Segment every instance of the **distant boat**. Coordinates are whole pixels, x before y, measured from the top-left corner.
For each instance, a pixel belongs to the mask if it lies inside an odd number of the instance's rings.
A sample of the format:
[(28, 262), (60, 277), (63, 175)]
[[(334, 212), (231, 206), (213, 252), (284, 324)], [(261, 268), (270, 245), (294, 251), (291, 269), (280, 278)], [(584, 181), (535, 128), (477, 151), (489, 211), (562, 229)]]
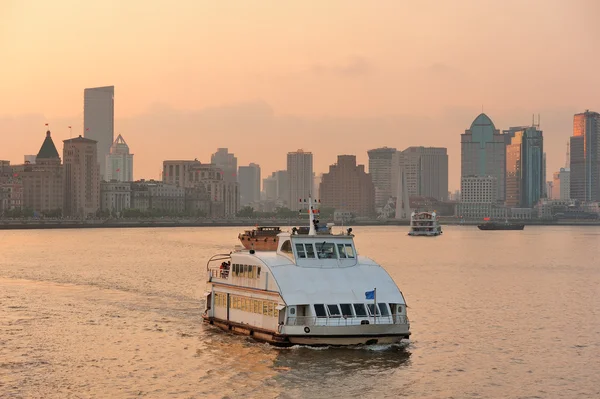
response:
[(412, 212), (411, 216), (409, 236), (437, 236), (442, 234), (441, 226), (439, 225), (436, 212)]
[(515, 223), (506, 221), (504, 222), (497, 222), (489, 221), (481, 225), (476, 226), (481, 230), (524, 230), (525, 225), (521, 223)]

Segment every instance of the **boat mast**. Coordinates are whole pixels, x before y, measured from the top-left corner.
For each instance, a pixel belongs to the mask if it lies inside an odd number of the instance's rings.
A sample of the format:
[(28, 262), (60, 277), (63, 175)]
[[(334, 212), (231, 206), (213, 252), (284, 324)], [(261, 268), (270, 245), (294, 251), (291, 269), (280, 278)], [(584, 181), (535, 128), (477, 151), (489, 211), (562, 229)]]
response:
[(314, 220), (314, 215), (311, 196), (309, 194), (308, 202), (309, 222), (309, 230), (308, 235), (312, 236), (316, 236), (316, 232)]

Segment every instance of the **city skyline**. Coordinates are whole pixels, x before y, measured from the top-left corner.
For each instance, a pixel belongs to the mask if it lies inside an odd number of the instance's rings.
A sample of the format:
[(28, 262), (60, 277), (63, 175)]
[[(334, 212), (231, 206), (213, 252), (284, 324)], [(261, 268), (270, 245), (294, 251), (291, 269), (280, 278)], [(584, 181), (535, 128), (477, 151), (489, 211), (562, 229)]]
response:
[[(0, 100), (0, 133), (5, 139), (3, 156), (15, 163), (30, 151), (27, 142), (36, 142), (37, 128), (48, 122), (57, 140), (68, 139), (71, 125), (75, 136), (84, 132), (81, 98), (82, 88), (114, 84), (119, 94), (115, 109), (115, 135), (123, 134), (137, 154), (135, 177), (159, 177), (161, 158), (207, 158), (214, 148), (227, 147), (237, 155), (240, 164), (259, 163), (265, 174), (285, 168), (285, 156), (274, 158), (271, 153), (293, 151), (295, 146), (283, 146), (272, 138), (284, 134), (315, 143), (309, 150), (315, 154), (315, 173), (324, 173), (338, 153), (356, 154), (358, 163), (367, 164), (366, 149), (381, 147), (435, 146), (449, 148), (449, 190), (459, 188), (460, 146), (454, 139), (482, 109), (500, 129), (529, 123), (532, 114), (541, 114), (550, 172), (560, 169), (564, 144), (571, 134), (572, 115), (587, 109), (599, 109), (600, 53), (589, 51), (600, 32), (592, 17), (600, 6), (593, 0), (576, 5), (559, 1), (505, 2), (460, 1), (454, 4), (425, 5), (385, 1), (371, 6), (332, 1), (326, 7), (318, 2), (250, 7), (182, 1), (178, 8), (132, 1), (119, 8), (56, 1), (51, 8), (42, 2), (10, 3), (2, 15), (2, 50), (9, 60), (0, 76), (4, 96)], [(516, 16), (536, 14), (538, 23), (509, 29)], [(132, 24), (129, 16), (144, 5), (148, 10)], [(246, 143), (250, 139), (262, 144), (251, 151)], [(312, 20), (313, 29), (305, 30), (305, 20)], [(421, 28), (426, 24), (437, 28), (426, 32)], [(585, 53), (585, 62), (572, 62)], [(53, 20), (52, 29), (46, 27), (48, 18)], [(40, 56), (45, 68), (38, 68)]]

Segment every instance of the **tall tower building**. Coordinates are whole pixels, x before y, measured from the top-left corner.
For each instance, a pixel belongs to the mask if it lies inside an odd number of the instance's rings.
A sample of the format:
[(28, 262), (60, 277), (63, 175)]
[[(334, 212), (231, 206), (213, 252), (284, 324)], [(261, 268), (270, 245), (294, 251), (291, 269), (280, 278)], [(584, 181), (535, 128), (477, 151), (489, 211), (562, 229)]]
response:
[(260, 201), (260, 193), (261, 171), (260, 166), (251, 162), (248, 166), (239, 166), (238, 179), (240, 195), (240, 206), (243, 207)]
[(330, 166), (328, 173), (323, 174), (319, 189), (322, 206), (353, 213), (358, 216), (370, 216), (374, 214), (375, 210), (375, 189), (370, 175), (366, 173), (364, 165), (357, 165), (355, 155), (338, 155), (338, 163)]
[(396, 148), (383, 147), (371, 150), (368, 151), (369, 161), (369, 174), (371, 175), (373, 183), (375, 187), (375, 205), (379, 208), (385, 206), (389, 198), (395, 195), (392, 191), (392, 170), (393, 158), (397, 151)]
[(290, 209), (295, 211), (303, 208), (303, 206), (300, 202), (300, 200), (306, 200), (312, 195), (313, 185), (313, 156), (311, 152), (306, 152), (302, 150), (298, 150), (297, 152), (289, 152), (287, 155), (287, 171), (289, 186), (289, 194), (288, 205)]
[[(475, 176), (479, 176), (484, 177), (491, 176), (495, 178), (497, 186), (497, 202), (504, 202), (505, 198), (506, 149), (506, 138), (494, 125), (492, 121), (486, 114), (481, 113), (473, 122), (470, 128), (465, 131), (461, 136), (461, 179), (466, 177)], [(466, 184), (465, 187), (469, 189), (477, 186)]]
[(223, 180), (227, 182), (238, 182), (237, 175), (238, 168), (237, 163), (237, 159), (233, 153), (229, 153), (227, 148), (218, 148), (216, 152), (211, 156), (211, 163), (223, 170)]
[(97, 141), (85, 138), (81, 136), (68, 140), (64, 140), (63, 155), (64, 167), (64, 203), (63, 214), (70, 217), (85, 218), (96, 213), (100, 206), (100, 185), (99, 166), (97, 158)]
[(570, 198), (584, 201), (600, 201), (600, 113), (587, 111), (574, 115), (573, 131), (573, 135), (570, 139)]
[(118, 135), (117, 139), (115, 140), (110, 149), (110, 153), (106, 157), (106, 167), (104, 177), (105, 181), (110, 181), (115, 180), (119, 182), (129, 182), (133, 181), (133, 154), (131, 154), (127, 144), (121, 135)]
[(515, 128), (511, 128), (512, 136), (506, 149), (507, 153), (506, 158), (506, 206), (511, 207), (532, 208), (544, 195), (546, 182), (545, 181), (545, 159), (543, 149), (543, 133), (534, 126), (519, 129)]
[(84, 137), (93, 140), (97, 142), (97, 158), (100, 164), (101, 178), (104, 179), (104, 175), (106, 168), (106, 157), (110, 152), (110, 148), (114, 141), (114, 86), (105, 86), (107, 87), (86, 88), (84, 91)]

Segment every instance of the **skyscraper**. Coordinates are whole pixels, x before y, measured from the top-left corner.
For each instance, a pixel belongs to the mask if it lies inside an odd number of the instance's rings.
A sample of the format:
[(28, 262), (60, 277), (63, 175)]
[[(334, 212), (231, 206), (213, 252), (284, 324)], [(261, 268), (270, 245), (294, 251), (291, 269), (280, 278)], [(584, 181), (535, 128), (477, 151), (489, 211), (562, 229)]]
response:
[(543, 136), (542, 131), (533, 126), (518, 129), (516, 128), (511, 128), (512, 136), (506, 149), (507, 153), (506, 158), (506, 206), (511, 207), (532, 208), (539, 200), (544, 197), (545, 185), (545, 175), (544, 170), (545, 162), (543, 148)]
[(240, 166), (238, 172), (238, 177), (240, 196), (240, 207), (247, 206), (260, 201), (260, 194), (261, 172), (260, 166), (251, 162), (248, 166)]
[(85, 218), (96, 213), (100, 207), (100, 189), (99, 166), (97, 158), (97, 141), (85, 138), (81, 136), (68, 140), (64, 140), (63, 155), (64, 169), (64, 203), (63, 214), (66, 216)]
[[(461, 136), (461, 178), (476, 176), (491, 176), (496, 178), (497, 190), (497, 201), (504, 202), (505, 198), (506, 149), (505, 135), (501, 134), (495, 127), (492, 121), (486, 114), (481, 113), (473, 122), (470, 128), (465, 131)], [(467, 183), (465, 186), (468, 190), (475, 186)], [(469, 198), (470, 194), (466, 193)]]
[(227, 182), (238, 182), (237, 175), (238, 168), (237, 165), (237, 159), (233, 153), (229, 153), (227, 148), (218, 148), (216, 152), (211, 156), (211, 163), (214, 164), (222, 170), (224, 174), (222, 179)]
[(583, 201), (600, 201), (600, 141), (599, 137), (600, 133), (600, 113), (587, 111), (574, 115), (573, 131), (573, 135), (570, 139), (570, 198)]
[(311, 152), (305, 152), (301, 149), (296, 152), (289, 152), (287, 155), (287, 171), (289, 182), (289, 194), (288, 205), (292, 211), (303, 209), (303, 207), (299, 200), (306, 200), (312, 195), (313, 185), (313, 156)]
[(101, 179), (104, 178), (106, 167), (106, 156), (110, 153), (110, 148), (114, 141), (114, 86), (106, 86), (104, 87), (88, 88), (84, 90), (84, 137), (93, 140), (97, 142), (97, 159), (100, 165), (100, 171)]
[(337, 164), (330, 165), (329, 172), (322, 175), (322, 180), (320, 184), (320, 198), (323, 207), (329, 207), (339, 210), (353, 213), (357, 216), (371, 216), (375, 211), (375, 189), (370, 175), (366, 173), (364, 165), (357, 165), (355, 155), (338, 155), (338, 159)]
[(421, 196), (434, 198), (440, 201), (446, 201), (448, 198), (448, 157), (446, 148), (424, 147), (409, 147), (397, 155), (398, 165), (394, 162), (394, 169), (392, 172), (392, 194), (394, 197), (397, 190), (399, 168), (403, 168), (409, 197), (417, 196)]
[(375, 189), (375, 205), (379, 208), (385, 206), (389, 198), (396, 195), (392, 191), (392, 170), (393, 158), (397, 151), (396, 148), (383, 147), (371, 150), (368, 151), (369, 161), (369, 173), (371, 176)]
[(104, 177), (106, 181), (115, 180), (119, 182), (129, 182), (133, 181), (133, 154), (131, 154), (127, 144), (121, 135), (118, 135), (117, 139), (115, 140), (110, 149), (110, 153), (106, 157), (106, 167)]

